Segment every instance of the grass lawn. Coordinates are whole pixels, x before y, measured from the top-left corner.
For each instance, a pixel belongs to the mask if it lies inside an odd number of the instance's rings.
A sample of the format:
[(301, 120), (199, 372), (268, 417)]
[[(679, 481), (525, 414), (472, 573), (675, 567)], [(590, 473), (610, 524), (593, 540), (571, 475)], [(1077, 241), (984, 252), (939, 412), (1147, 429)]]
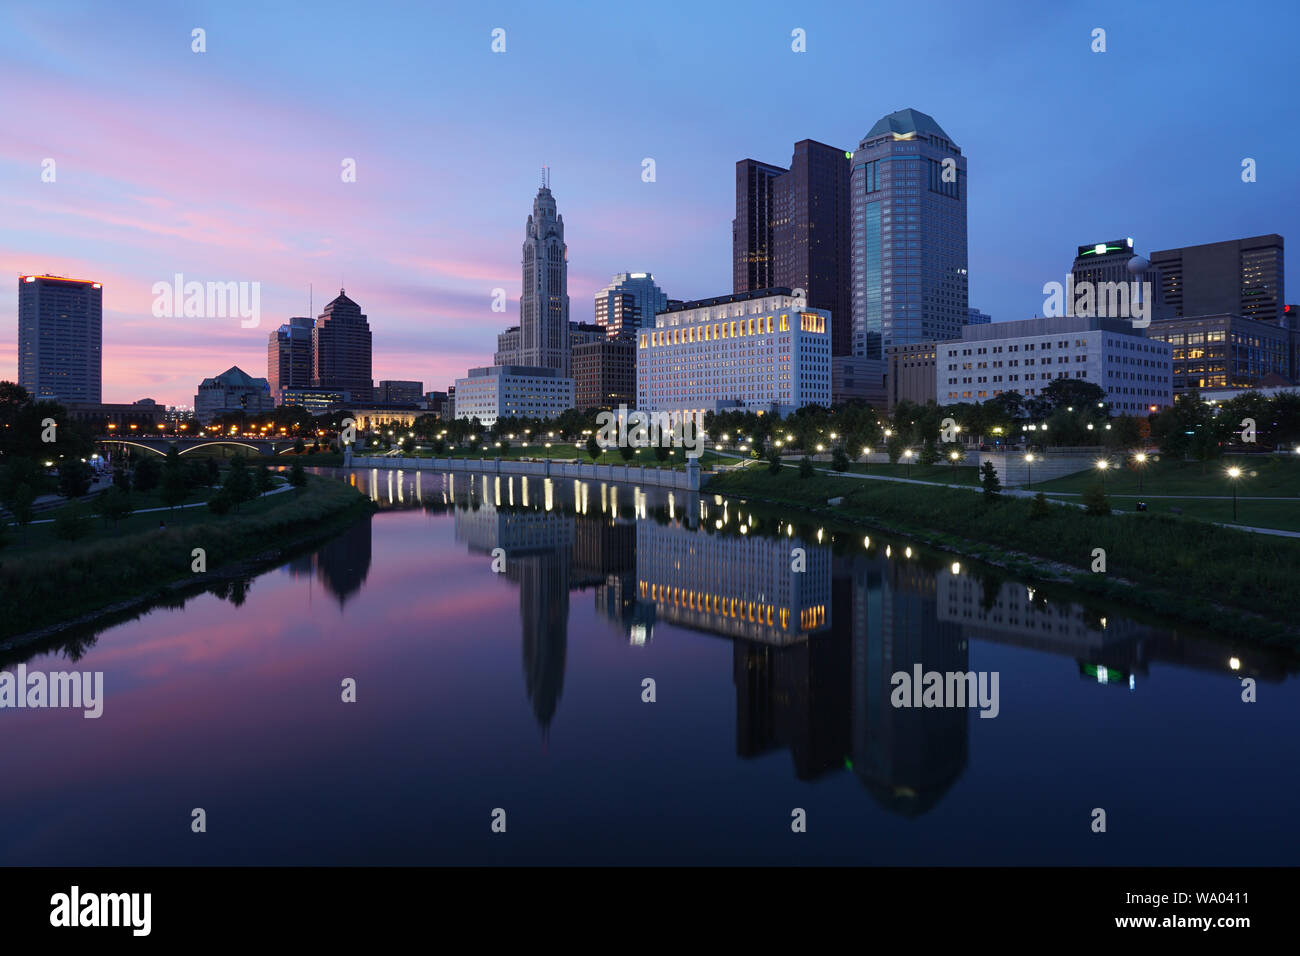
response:
[[(1225, 474), (1228, 467), (1235, 465), (1242, 469), (1243, 475), (1237, 480), (1239, 496), (1290, 497), (1300, 501), (1300, 456), (1281, 458), (1269, 456), (1227, 457), (1219, 461), (1204, 463), (1167, 460), (1146, 463), (1141, 480), (1143, 496), (1179, 495), (1232, 497), (1231, 481)], [(1049, 493), (1080, 493), (1098, 480), (1096, 470), (1035, 483), (1034, 490)], [(1138, 495), (1139, 477), (1135, 467), (1108, 470), (1105, 481), (1106, 493), (1116, 495)]]
[[(944, 484), (979, 485), (978, 467), (971, 465), (959, 465), (954, 469), (951, 465), (937, 464), (926, 466), (915, 464), (908, 466), (902, 463), (867, 463), (855, 462), (850, 464), (849, 472), (871, 474)], [(828, 462), (813, 461), (814, 466), (820, 468), (830, 467)], [(794, 463), (798, 464), (798, 459), (794, 459)]]

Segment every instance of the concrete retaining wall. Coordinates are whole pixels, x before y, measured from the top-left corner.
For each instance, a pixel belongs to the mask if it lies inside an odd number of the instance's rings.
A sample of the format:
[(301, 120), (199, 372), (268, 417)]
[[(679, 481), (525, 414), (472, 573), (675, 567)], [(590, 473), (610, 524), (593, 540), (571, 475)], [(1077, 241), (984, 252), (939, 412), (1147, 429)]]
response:
[(691, 491), (699, 491), (700, 475), (698, 468), (682, 470), (625, 465), (593, 465), (589, 463), (566, 463), (553, 460), (523, 461), (504, 459), (450, 459), (353, 456), (350, 466), (354, 468), (374, 468), (502, 475), (519, 475), (593, 481), (621, 482)]

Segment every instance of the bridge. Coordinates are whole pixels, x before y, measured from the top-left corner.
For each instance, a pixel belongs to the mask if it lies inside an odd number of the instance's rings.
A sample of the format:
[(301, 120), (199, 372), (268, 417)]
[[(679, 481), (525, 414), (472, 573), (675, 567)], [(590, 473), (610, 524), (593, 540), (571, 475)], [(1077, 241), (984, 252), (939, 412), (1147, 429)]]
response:
[(210, 438), (134, 436), (105, 435), (97, 438), (95, 443), (113, 448), (147, 450), (164, 457), (172, 445), (176, 445), (181, 456), (201, 450), (205, 454), (217, 454), (224, 457), (232, 457), (236, 454), (270, 456), (285, 454), (292, 451), (297, 437), (279, 437), (274, 439), (250, 438), (231, 436)]

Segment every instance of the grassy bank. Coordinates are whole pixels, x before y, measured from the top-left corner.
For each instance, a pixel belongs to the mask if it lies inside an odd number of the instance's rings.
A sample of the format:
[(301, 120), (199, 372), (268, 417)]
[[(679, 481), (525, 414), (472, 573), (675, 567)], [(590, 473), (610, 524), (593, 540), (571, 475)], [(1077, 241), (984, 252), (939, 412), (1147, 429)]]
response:
[[(1044, 561), (1073, 568), (1072, 583), (1088, 593), (1139, 604), (1168, 618), (1209, 626), (1225, 634), (1295, 647), (1300, 636), (1290, 592), (1295, 567), (1300, 566), (1300, 540), (1236, 532), (1191, 519), (1156, 514), (1089, 516), (1076, 507), (1051, 506), (1046, 517), (1033, 518), (1030, 499), (1004, 497), (991, 502), (969, 491), (824, 476), (802, 479), (792, 467), (772, 476), (764, 466), (714, 477), (706, 490), (806, 510), (828, 518), (895, 531), (934, 545), (997, 564), (1027, 578), (1060, 578)], [(1105, 549), (1106, 573), (1091, 573), (1096, 548)], [(829, 506), (826, 501), (841, 496), (842, 504)]]
[[(194, 520), (157, 529), (158, 515), (140, 516), (151, 520), (147, 529), (71, 542), (60, 541), (37, 549), (30, 541), (23, 553), (6, 549), (0, 553), (0, 605), (7, 610), (0, 622), (0, 636), (7, 637), (71, 620), (100, 609), (151, 600), (168, 593), (171, 587), (217, 579), (233, 565), (271, 556), (301, 540), (330, 533), (371, 508), (370, 502), (351, 486), (335, 480), (311, 476), (304, 491), (273, 495), (245, 505), (242, 511), (216, 516), (204, 508), (189, 509)], [(192, 571), (195, 548), (204, 550), (207, 574)]]

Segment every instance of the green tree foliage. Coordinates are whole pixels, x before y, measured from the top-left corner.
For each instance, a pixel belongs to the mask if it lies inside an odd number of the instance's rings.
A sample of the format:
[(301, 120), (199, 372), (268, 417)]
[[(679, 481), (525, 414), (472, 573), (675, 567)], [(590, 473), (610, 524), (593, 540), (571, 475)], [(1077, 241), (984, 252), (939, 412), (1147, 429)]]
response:
[(90, 533), (90, 513), (84, 504), (77, 502), (59, 510), (54, 520), (53, 531), (56, 537), (61, 540), (72, 541), (81, 539)]
[(991, 460), (986, 460), (980, 468), (981, 480), (984, 495), (986, 499), (993, 499), (1000, 495), (1002, 486), (995, 467)]
[(799, 465), (799, 477), (802, 479), (812, 478), (815, 474), (815, 469), (809, 457), (806, 455), (801, 458)]
[(295, 460), (290, 469), (288, 478), (290, 485), (296, 489), (302, 489), (307, 483), (307, 477), (301, 462)]
[(1103, 488), (1100, 484), (1092, 484), (1081, 494), (1081, 500), (1085, 507), (1086, 514), (1097, 516), (1111, 515), (1111, 506)]
[(146, 452), (137, 461), (133, 469), (132, 482), (135, 490), (146, 493), (158, 487), (161, 481), (162, 469), (156, 456), (151, 452)]
[(77, 459), (65, 459), (59, 464), (58, 477), (59, 493), (68, 499), (77, 499), (83, 497), (89, 492), (93, 479), (93, 472), (88, 464)]
[(102, 492), (95, 500), (94, 505), (95, 512), (108, 521), (114, 523), (122, 521), (132, 513), (133, 509), (129, 493), (115, 485)]
[(1046, 518), (1051, 516), (1051, 508), (1044, 493), (1040, 492), (1035, 495), (1030, 504), (1029, 514), (1031, 519), (1036, 520)]
[(773, 445), (767, 452), (768, 468), (770, 474), (778, 474), (783, 468), (781, 456), (779, 450)]
[(592, 433), (587, 439), (585, 446), (588, 454), (594, 464), (603, 452), (596, 434)]
[(844, 472), (848, 470), (850, 463), (849, 457), (842, 447), (837, 446), (832, 453), (832, 467), (835, 471)]

